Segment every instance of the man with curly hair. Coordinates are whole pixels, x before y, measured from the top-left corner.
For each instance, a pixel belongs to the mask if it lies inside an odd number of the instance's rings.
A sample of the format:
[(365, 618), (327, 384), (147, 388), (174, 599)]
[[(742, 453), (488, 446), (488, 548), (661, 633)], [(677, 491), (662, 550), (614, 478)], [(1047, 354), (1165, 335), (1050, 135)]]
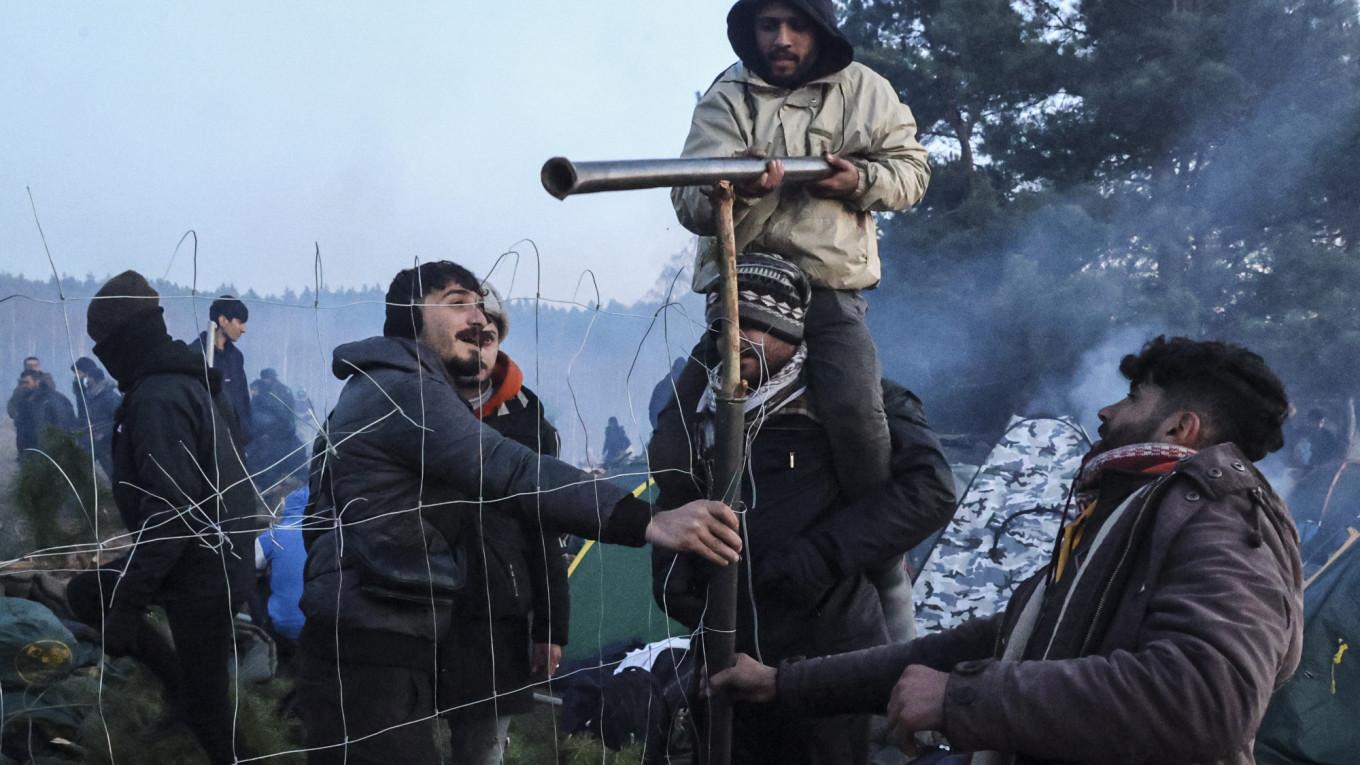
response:
[(742, 656), (736, 667), (714, 677), (714, 686), (745, 700), (774, 703), (792, 713), (820, 715), (886, 711), (900, 747), (912, 749), (917, 731), (941, 731), (956, 751), (971, 752), (974, 765), (1005, 763), (1254, 763), (1253, 738), (1272, 693), (1292, 674), (1300, 659), (1302, 598), (1297, 532), (1283, 503), (1252, 463), (1283, 447), (1282, 427), (1289, 409), (1284, 387), (1260, 356), (1234, 344), (1158, 337), (1121, 361), (1120, 370), (1131, 383), (1127, 397), (1100, 410), (1100, 436), (1077, 477), (1071, 510), (1048, 565), (1018, 587), (1005, 611), (913, 642), (768, 667)]

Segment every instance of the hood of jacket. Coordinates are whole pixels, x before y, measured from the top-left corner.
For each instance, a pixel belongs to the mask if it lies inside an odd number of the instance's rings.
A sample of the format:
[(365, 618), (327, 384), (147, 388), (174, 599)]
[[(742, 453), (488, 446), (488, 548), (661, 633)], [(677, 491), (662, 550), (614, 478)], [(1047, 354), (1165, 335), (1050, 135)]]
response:
[(115, 387), (115, 383), (107, 377), (105, 377), (90, 383), (85, 389), (86, 399), (93, 399), (113, 391)]
[(94, 354), (117, 382), (119, 390), (126, 394), (143, 379), (153, 374), (178, 374), (190, 376), (207, 386), (211, 394), (215, 396), (222, 390), (221, 375), (216, 369), (205, 369), (203, 357), (182, 341), (173, 340), (166, 330), (162, 308), (158, 307), (133, 316), (111, 335), (92, 349)]
[[(806, 14), (818, 29), (818, 43), (817, 58), (798, 86), (841, 70), (854, 61), (854, 47), (837, 25), (834, 6), (831, 0), (780, 0)], [(757, 47), (754, 34), (754, 22), (757, 11), (772, 0), (737, 0), (727, 15), (727, 35), (734, 52), (746, 67), (769, 82), (768, 71), (764, 59)]]
[(332, 372), (339, 379), (344, 380), (361, 373), (371, 374), (376, 371), (387, 369), (407, 373), (423, 372), (448, 382), (448, 374), (434, 350), (417, 341), (405, 338), (377, 336), (336, 346), (333, 353)]

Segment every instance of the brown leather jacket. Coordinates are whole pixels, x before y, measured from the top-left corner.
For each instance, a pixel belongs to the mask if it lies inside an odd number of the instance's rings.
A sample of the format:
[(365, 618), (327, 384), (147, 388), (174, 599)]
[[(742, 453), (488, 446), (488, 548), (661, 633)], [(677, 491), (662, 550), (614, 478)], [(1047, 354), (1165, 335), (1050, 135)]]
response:
[[(1011, 753), (1000, 760), (1021, 763), (1255, 763), (1251, 745), (1271, 695), (1293, 672), (1299, 660), (1302, 635), (1302, 591), (1297, 532), (1281, 500), (1233, 444), (1207, 448), (1155, 481), (1118, 474), (1102, 481), (1099, 522), (1109, 526), (1107, 543), (1080, 549), (1082, 576), (1048, 588), (1034, 631), (1019, 660), (1001, 658), (1027, 600), (1049, 575), (1048, 566), (1019, 587), (1004, 613), (913, 642), (783, 665), (778, 673), (778, 703), (800, 714), (827, 714), (883, 710), (898, 676), (909, 663), (951, 672), (946, 691), (943, 732), (957, 750)], [(1130, 496), (1127, 510), (1110, 521), (1109, 510)], [(1083, 544), (1098, 535), (1095, 528), (1087, 530)]]

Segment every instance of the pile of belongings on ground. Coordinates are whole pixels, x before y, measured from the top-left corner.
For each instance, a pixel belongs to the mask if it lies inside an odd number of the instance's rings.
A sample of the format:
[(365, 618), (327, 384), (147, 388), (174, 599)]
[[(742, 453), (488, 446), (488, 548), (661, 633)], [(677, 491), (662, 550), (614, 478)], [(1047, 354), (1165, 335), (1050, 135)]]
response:
[[(18, 563), (0, 569), (0, 764), (64, 765), (71, 763), (207, 763), (207, 758), (188, 729), (174, 719), (165, 705), (160, 684), (144, 666), (132, 658), (112, 659), (101, 654), (99, 632), (76, 620), (65, 600), (66, 582), (89, 562), (72, 558), (59, 569), (41, 570)], [(274, 645), (266, 633), (243, 618), (237, 621), (238, 675), (241, 691), (238, 727), (242, 739), (255, 751), (283, 751), (293, 748), (298, 737), (295, 725), (277, 711), (287, 684), (274, 678), (277, 662)]]

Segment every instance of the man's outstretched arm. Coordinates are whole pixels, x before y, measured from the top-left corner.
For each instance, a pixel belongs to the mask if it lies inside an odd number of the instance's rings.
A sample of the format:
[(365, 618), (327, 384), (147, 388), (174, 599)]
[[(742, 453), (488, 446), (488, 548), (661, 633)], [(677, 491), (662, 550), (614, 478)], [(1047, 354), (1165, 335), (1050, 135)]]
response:
[(992, 656), (1002, 616), (970, 621), (951, 630), (903, 644), (896, 644), (818, 658), (785, 662), (777, 669), (761, 665), (742, 654), (736, 666), (713, 677), (714, 689), (732, 694), (735, 698), (756, 701), (772, 701), (792, 715), (817, 716), (844, 714), (882, 714), (887, 707), (895, 684), (909, 665), (922, 665), (947, 672), (957, 663)]

